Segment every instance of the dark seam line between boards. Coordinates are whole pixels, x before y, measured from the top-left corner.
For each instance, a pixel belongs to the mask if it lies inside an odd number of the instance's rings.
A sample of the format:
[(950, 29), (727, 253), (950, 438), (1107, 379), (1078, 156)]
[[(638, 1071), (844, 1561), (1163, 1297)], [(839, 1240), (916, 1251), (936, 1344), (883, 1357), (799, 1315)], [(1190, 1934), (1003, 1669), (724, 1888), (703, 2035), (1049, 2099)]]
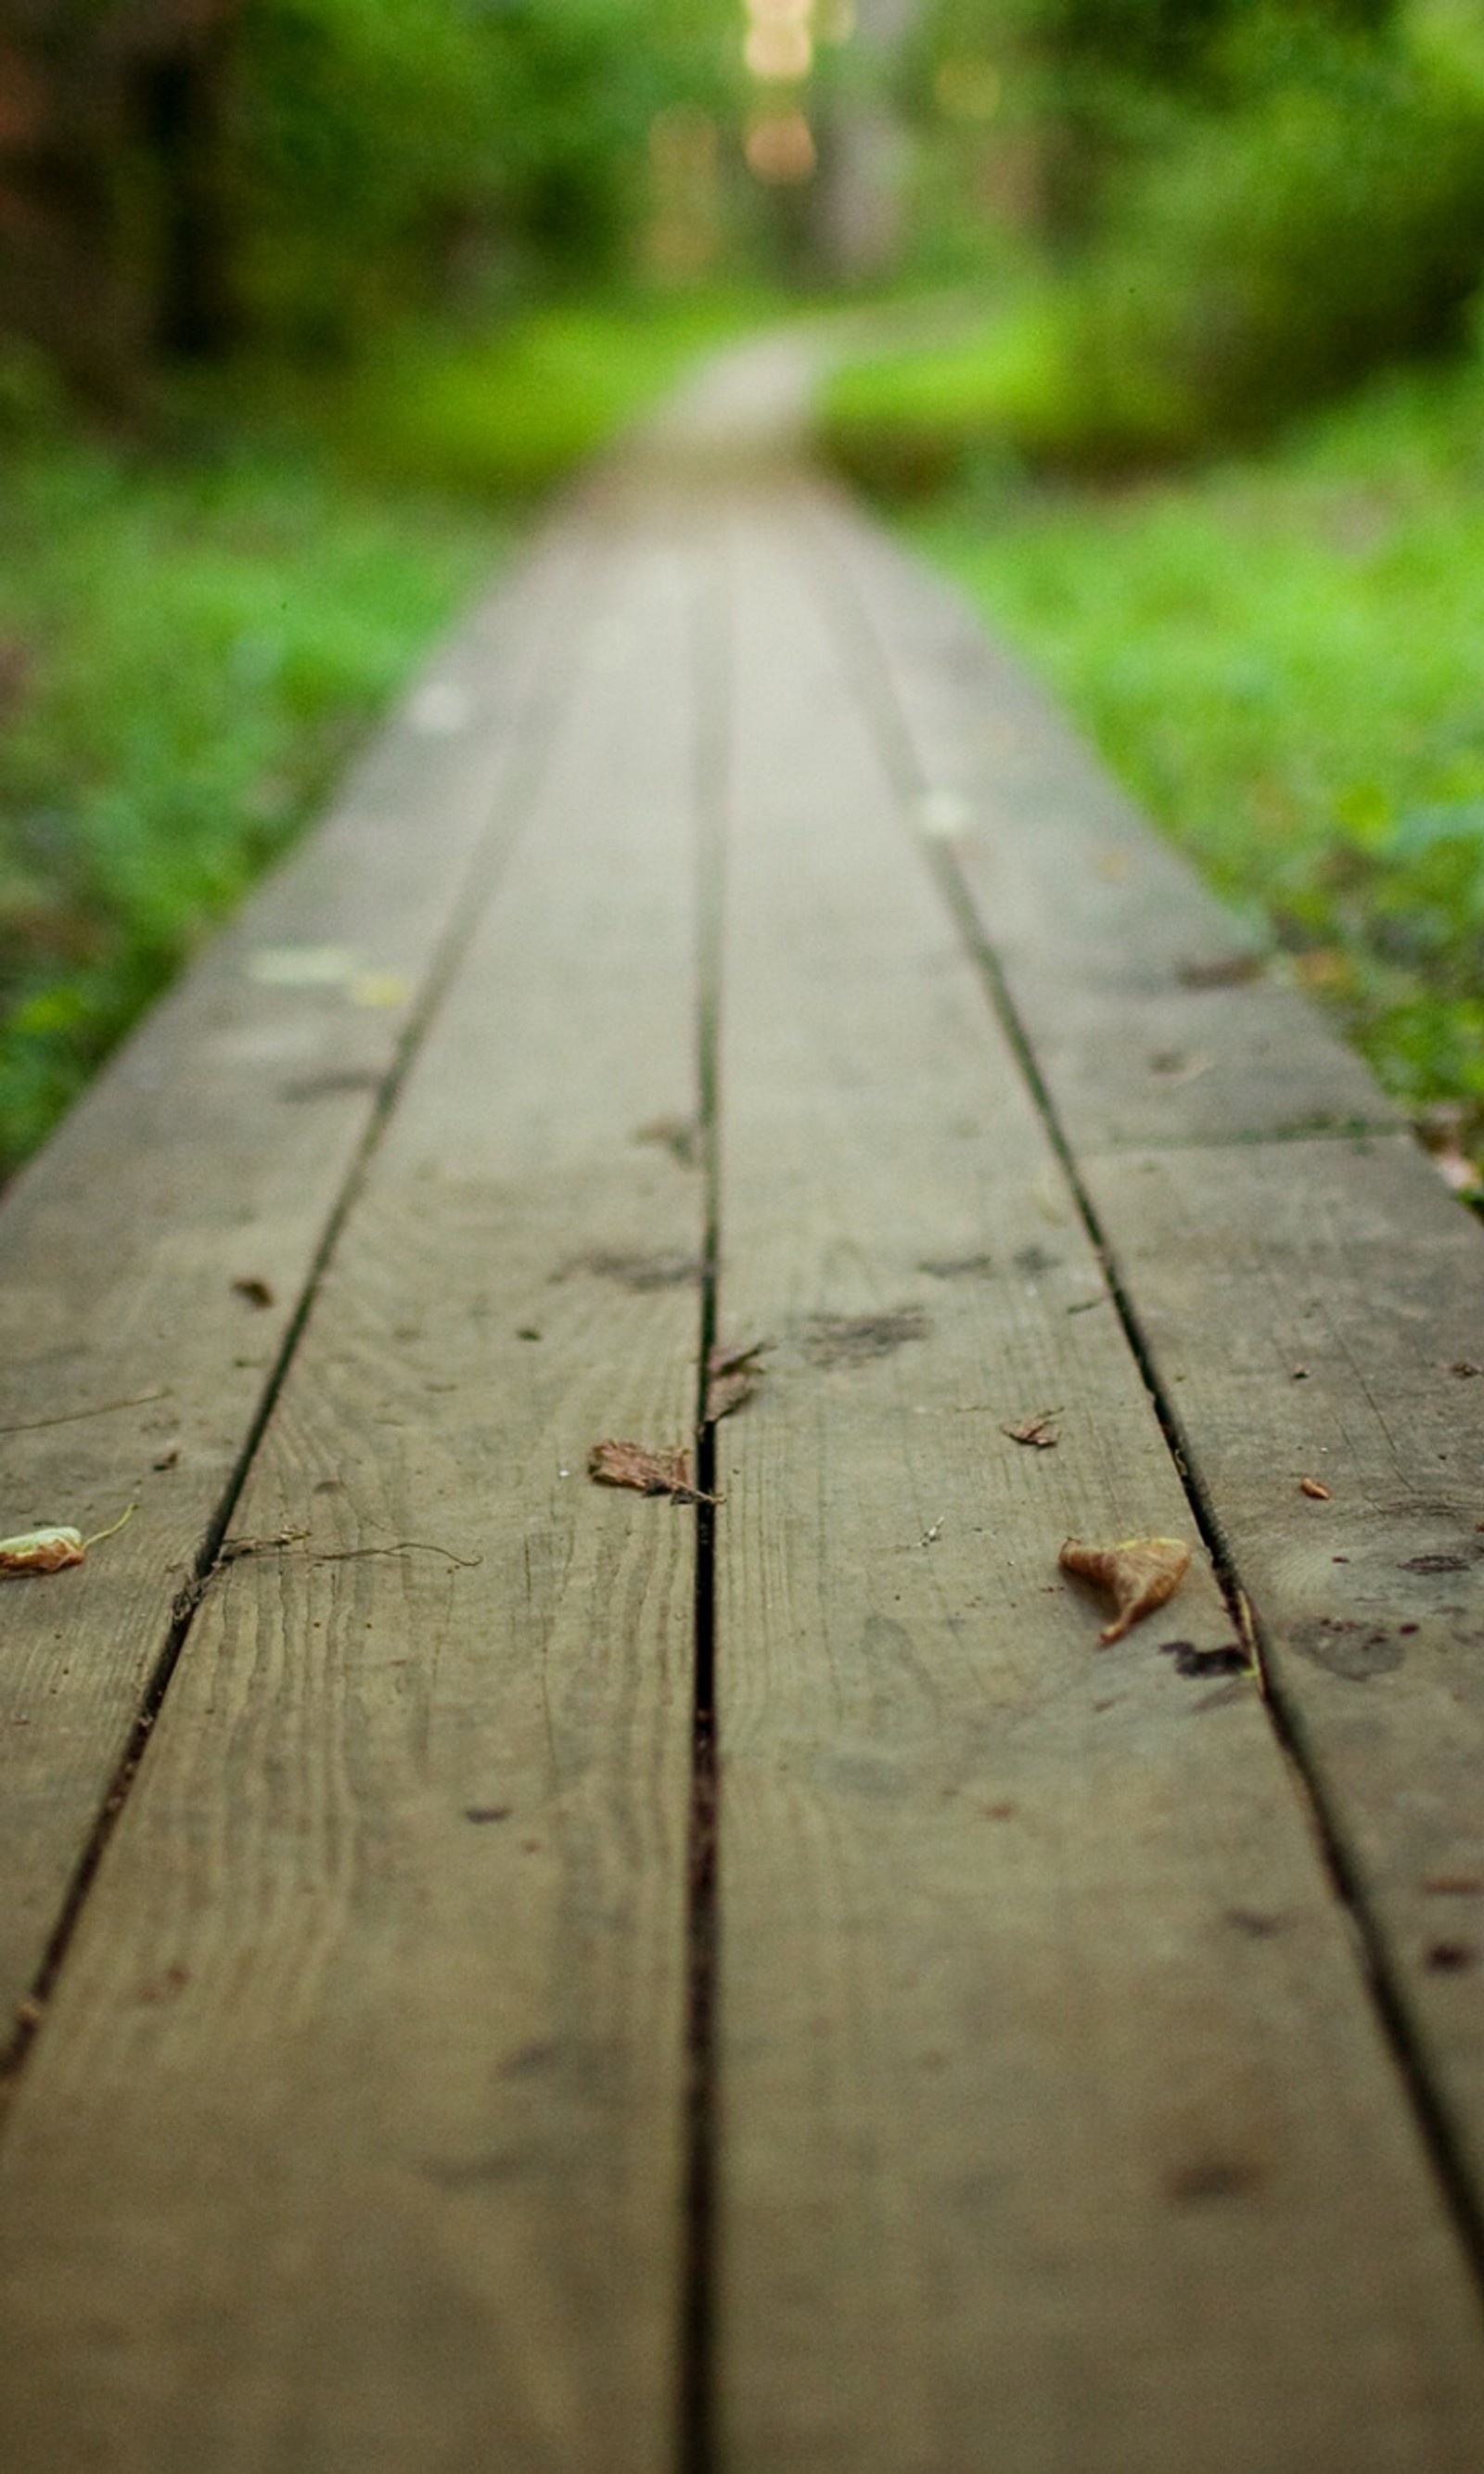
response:
[(311, 1260), (299, 1299), (268, 1375), (247, 1432), (146, 1685), (133, 1728), (61, 1904), (58, 1919), (11, 2039), (0, 2053), (0, 2101), (13, 2095), (111, 1836), (123, 1813), (242, 1492), (281, 1394), (316, 1299), (407, 1079), (496, 889), (552, 749), (561, 704), (576, 667), (574, 615), (593, 603), (574, 574), (557, 593), (543, 630), (546, 650), (517, 726), (521, 743), (495, 800), (397, 1046), (396, 1056), (373, 1102), (365, 1130)]
[(693, 599), (695, 760), (697, 970), (696, 1064), (705, 1218), (695, 1420), (698, 1502), (696, 1510), (693, 1767), (687, 1870), (685, 2142), (675, 2474), (709, 2474), (715, 2452), (716, 2005), (718, 1923), (717, 1898), (718, 1810), (716, 1681), (717, 1426), (707, 1416), (710, 1361), (719, 1331), (720, 1235), (720, 1146), (719, 1103), (728, 655), (719, 579), (711, 566), (696, 578)]
[[(1447, 2210), (1473, 2276), (1477, 2299), (1484, 2303), (1484, 2219), (1442, 2098), (1435, 2087), (1399, 1979), (1305, 1738), (1302, 1719), (1272, 1672), (1265, 1646), (1213, 1507), (1199, 1476), (1181, 1420), (1160, 1381), (1133, 1300), (1123, 1280), (999, 962), (988, 940), (965, 880), (949, 850), (913, 841), (942, 897), (990, 1006), (1016, 1059), (1106, 1276), (1127, 1343), (1157, 1417), (1168, 1449), (1240, 1637), (1251, 1637), (1257, 1657), (1259, 1684), (1275, 1735), (1311, 1823), (1336, 1896), (1350, 1918), (1365, 1981), (1400, 2082), (1413, 2110)], [(810, 526), (815, 577), (829, 612), (841, 621), (874, 690), (865, 702), (888, 777), (905, 803), (928, 789), (913, 737), (871, 618), (857, 594), (840, 552), (825, 541), (816, 515)]]

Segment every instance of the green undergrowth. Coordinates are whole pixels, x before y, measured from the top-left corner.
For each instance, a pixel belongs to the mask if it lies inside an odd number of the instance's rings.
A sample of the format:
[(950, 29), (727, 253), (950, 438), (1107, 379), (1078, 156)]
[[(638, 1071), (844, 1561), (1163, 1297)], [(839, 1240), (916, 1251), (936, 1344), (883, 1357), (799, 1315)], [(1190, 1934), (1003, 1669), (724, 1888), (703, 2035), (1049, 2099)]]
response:
[(548, 489), (607, 446), (674, 383), (693, 360), (780, 315), (779, 303), (766, 293), (738, 290), (554, 305), (525, 315), (482, 338), (409, 328), (353, 375), (317, 399), (312, 412), (350, 469), (376, 481), (414, 477), (429, 488), (499, 502), (531, 497)]
[(0, 446), (7, 536), (0, 606), (0, 1165), (8, 1170), (38, 1142), (131, 1020), (293, 836), (367, 726), (496, 552), (499, 527), (421, 500), (358, 492), (304, 458), (237, 447), (218, 457), (153, 465), (80, 438)]
[(34, 1150), (126, 1027), (321, 804), (352, 750), (510, 540), (535, 488), (556, 482), (669, 384), (692, 352), (746, 323), (736, 300), (649, 310), (532, 312), (490, 341), (427, 333), (389, 340), (373, 367), (315, 387), (260, 374), (180, 399), (149, 444), (101, 441), (64, 414), (37, 371), (11, 358), (0, 381), (0, 1175)]
[(1149, 812), (1225, 896), (1263, 928), (1298, 981), (1330, 1004), (1391, 1091), (1416, 1111), (1459, 1124), (1476, 1153), (1484, 1122), (1484, 361), (1391, 377), (1260, 455), (1113, 491), (1034, 483), (999, 463), (902, 520), (915, 542), (962, 584), (997, 629), (1028, 653)]

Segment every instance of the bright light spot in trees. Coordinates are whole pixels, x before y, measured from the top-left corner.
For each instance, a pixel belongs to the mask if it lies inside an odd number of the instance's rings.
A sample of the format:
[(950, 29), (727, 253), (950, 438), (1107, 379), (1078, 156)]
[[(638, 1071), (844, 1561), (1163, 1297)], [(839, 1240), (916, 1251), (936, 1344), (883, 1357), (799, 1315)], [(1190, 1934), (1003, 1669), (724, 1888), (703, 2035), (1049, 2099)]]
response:
[(812, 63), (814, 46), (806, 27), (783, 22), (756, 22), (749, 28), (744, 44), (744, 59), (749, 71), (761, 81), (792, 81), (807, 77)]

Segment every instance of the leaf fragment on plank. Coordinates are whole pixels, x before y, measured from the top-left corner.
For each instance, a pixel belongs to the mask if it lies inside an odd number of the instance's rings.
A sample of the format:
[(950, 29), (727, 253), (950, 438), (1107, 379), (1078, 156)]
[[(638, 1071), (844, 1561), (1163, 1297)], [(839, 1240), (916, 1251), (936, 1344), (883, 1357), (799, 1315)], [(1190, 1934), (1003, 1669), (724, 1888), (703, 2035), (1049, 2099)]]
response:
[(0, 1540), (0, 1571), (8, 1575), (52, 1572), (85, 1561), (85, 1548), (81, 1532), (72, 1526), (54, 1526), (36, 1530)]
[(1048, 1409), (1018, 1422), (1003, 1422), (1000, 1427), (1001, 1433), (1018, 1443), (1041, 1450), (1056, 1448), (1060, 1441), (1060, 1433), (1054, 1421), (1060, 1412)]
[(759, 1360), (773, 1344), (767, 1340), (742, 1346), (718, 1344), (711, 1349), (707, 1361), (707, 1381), (703, 1409), (703, 1423), (714, 1424), (741, 1408), (752, 1395), (764, 1370)]
[(1059, 1559), (1062, 1567), (1096, 1584), (1111, 1596), (1115, 1617), (1099, 1635), (1106, 1646), (1123, 1637), (1135, 1623), (1169, 1600), (1180, 1585), (1191, 1562), (1191, 1551), (1183, 1541), (1166, 1538), (1131, 1538), (1110, 1546), (1096, 1546), (1069, 1538), (1061, 1547)]
[(0, 1578), (50, 1573), (83, 1564), (90, 1547), (117, 1534), (132, 1516), (135, 1507), (131, 1504), (118, 1520), (101, 1532), (85, 1539), (77, 1528), (66, 1524), (48, 1525), (0, 1540)]
[(682, 1446), (656, 1451), (628, 1441), (603, 1440), (592, 1447), (588, 1460), (588, 1474), (595, 1483), (634, 1491), (648, 1496), (668, 1496), (679, 1503), (714, 1502), (716, 1498), (698, 1493), (692, 1481), (689, 1450)]

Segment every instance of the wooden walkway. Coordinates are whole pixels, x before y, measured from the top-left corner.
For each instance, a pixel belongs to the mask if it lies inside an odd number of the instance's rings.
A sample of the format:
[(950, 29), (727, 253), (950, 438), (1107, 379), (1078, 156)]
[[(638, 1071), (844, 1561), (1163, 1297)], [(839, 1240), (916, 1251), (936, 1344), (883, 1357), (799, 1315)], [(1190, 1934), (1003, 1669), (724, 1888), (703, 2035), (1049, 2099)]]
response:
[[(3, 1589), (0, 1968), (15, 2026), (0, 2167), (0, 2468), (19, 2474), (1479, 2474), (1484, 2438), (1484, 1245), (1358, 1067), (1279, 986), (961, 611), (825, 489), (762, 451), (789, 361), (750, 360), (756, 453), (733, 454), (738, 376), (572, 504), (438, 663), (314, 838), (137, 1036), (0, 1213), (0, 1526), (134, 1518), (78, 1568)], [(1199, 1551), (1180, 1595), (1114, 1648), (1057, 1557), (1065, 1536), (1183, 1535)], [(716, 1345), (765, 1348), (753, 1397), (702, 1438), (699, 1509), (591, 1484), (594, 1443), (687, 1442)], [(1005, 1432), (1054, 1412), (1050, 1449)]]

